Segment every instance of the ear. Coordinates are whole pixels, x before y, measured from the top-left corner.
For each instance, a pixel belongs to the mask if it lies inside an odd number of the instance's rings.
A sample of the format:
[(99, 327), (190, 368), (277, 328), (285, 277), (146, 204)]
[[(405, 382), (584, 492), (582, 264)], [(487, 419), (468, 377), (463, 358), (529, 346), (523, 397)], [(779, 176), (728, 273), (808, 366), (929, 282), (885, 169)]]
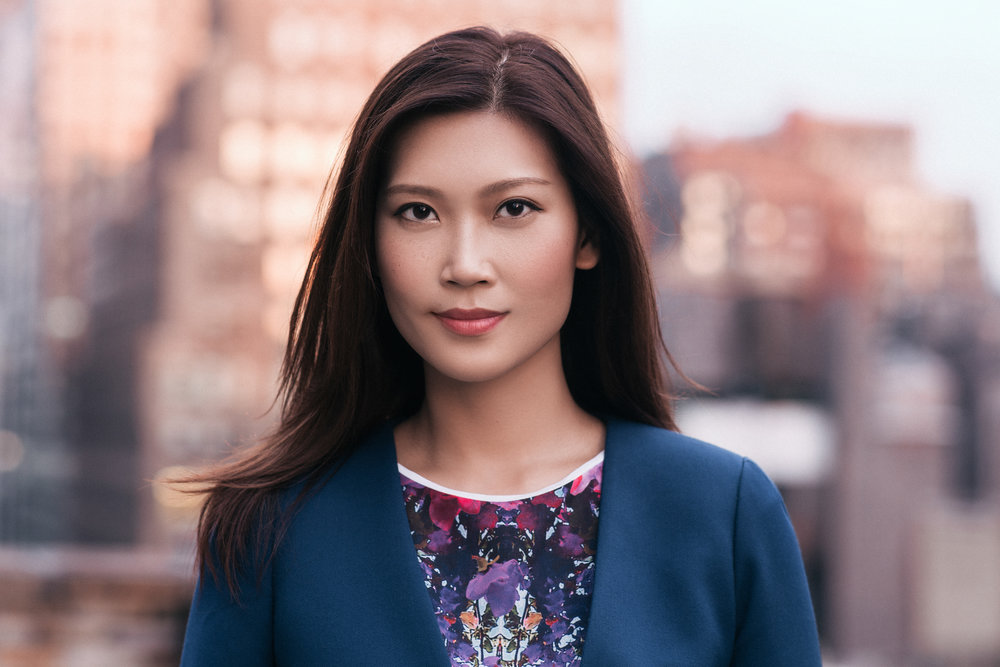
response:
[(596, 244), (591, 240), (590, 235), (585, 230), (581, 229), (579, 236), (575, 265), (577, 269), (589, 270), (595, 267), (599, 260), (599, 250)]

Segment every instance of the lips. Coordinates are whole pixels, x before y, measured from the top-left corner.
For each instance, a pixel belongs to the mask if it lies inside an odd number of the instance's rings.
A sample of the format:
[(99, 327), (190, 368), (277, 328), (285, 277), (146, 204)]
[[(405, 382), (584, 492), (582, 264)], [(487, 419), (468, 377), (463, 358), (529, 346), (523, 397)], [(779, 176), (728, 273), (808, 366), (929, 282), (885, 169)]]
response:
[(445, 311), (433, 313), (445, 328), (454, 333), (465, 336), (476, 336), (484, 334), (492, 330), (507, 313), (478, 308), (468, 309), (453, 308)]

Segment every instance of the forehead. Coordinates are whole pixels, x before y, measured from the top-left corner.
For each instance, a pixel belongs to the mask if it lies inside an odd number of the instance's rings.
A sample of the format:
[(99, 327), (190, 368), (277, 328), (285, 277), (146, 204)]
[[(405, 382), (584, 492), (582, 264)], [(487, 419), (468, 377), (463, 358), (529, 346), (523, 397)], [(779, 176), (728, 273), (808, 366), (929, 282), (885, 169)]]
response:
[(563, 180), (556, 158), (544, 133), (534, 126), (511, 116), (487, 111), (472, 111), (435, 115), (420, 119), (404, 128), (397, 136), (390, 154), (385, 185), (402, 182), (446, 184), (459, 186), (467, 182), (536, 176), (550, 180)]

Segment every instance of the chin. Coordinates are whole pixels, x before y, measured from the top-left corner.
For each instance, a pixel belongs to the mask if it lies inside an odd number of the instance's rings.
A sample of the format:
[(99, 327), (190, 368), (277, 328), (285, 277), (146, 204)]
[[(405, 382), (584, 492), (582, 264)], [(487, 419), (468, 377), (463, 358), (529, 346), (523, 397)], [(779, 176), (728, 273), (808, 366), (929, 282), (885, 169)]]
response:
[(489, 383), (513, 375), (522, 376), (527, 383), (529, 377), (536, 379), (549, 373), (563, 373), (557, 336), (544, 341), (525, 341), (515, 346), (502, 345), (461, 349), (456, 347), (435, 350), (437, 354), (421, 355), (425, 360), (425, 373), (454, 383), (475, 384)]
[(499, 370), (480, 366), (476, 368), (453, 368), (443, 369), (437, 368), (432, 372), (442, 379), (450, 382), (470, 385), (487, 383), (505, 376), (512, 369), (507, 369)]
[(437, 364), (425, 362), (426, 373), (431, 374), (450, 382), (468, 384), (478, 384), (487, 383), (504, 377), (515, 371), (524, 364), (520, 360), (514, 361), (490, 359), (481, 354), (476, 354), (464, 359), (459, 355), (453, 355)]

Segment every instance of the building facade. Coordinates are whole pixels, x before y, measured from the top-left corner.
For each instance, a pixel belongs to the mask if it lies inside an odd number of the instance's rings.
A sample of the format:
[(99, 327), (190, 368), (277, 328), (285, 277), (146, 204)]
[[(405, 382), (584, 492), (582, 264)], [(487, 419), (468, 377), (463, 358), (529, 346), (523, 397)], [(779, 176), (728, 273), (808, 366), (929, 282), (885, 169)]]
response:
[(47, 339), (73, 330), (76, 324), (71, 305), (45, 299), (42, 218), (42, 184), (39, 136), (36, 115), (35, 34), (38, 17), (33, 2), (11, 2), (0, 8), (0, 146), (0, 274), (0, 541), (34, 542), (66, 538), (69, 533), (66, 488), (73, 475), (60, 427), (62, 418), (57, 368)]
[[(659, 221), (662, 242), (656, 259), (663, 329), (673, 354), (684, 370), (716, 395), (681, 413), (681, 425), (707, 424), (703, 438), (731, 437), (734, 447), (758, 459), (783, 490), (805, 555), (824, 638), (836, 656), (866, 656), (893, 664), (923, 664), (929, 660), (997, 660), (1000, 644), (986, 640), (985, 625), (1000, 620), (1000, 586), (988, 575), (1000, 516), (995, 503), (999, 480), (993, 472), (1000, 432), (993, 414), (1000, 377), (1000, 340), (994, 333), (1000, 306), (981, 273), (974, 213), (964, 198), (936, 192), (913, 173), (913, 133), (902, 125), (825, 120), (795, 112), (773, 134), (713, 142), (679, 141), (670, 152), (650, 160), (651, 182), (670, 176), (679, 203), (674, 217)], [(945, 565), (947, 546), (933, 536), (969, 534), (970, 524), (985, 527), (979, 554), (963, 551), (951, 566)], [(977, 589), (964, 599), (941, 592)], [(972, 576), (984, 583), (977, 588), (966, 581)]]

